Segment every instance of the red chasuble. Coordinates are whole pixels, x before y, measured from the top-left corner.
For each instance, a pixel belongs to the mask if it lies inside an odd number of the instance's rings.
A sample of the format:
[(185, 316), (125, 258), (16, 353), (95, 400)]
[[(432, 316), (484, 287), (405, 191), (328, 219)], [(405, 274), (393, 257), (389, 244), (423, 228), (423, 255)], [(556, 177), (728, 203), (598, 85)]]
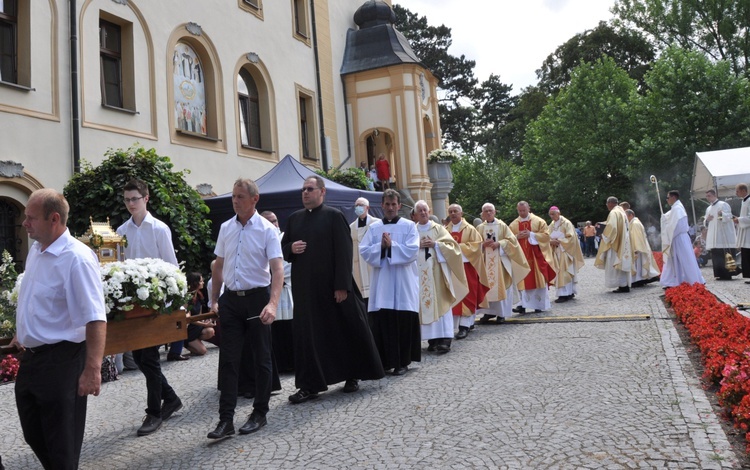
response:
[[(546, 287), (551, 284), (556, 276), (554, 269), (547, 263), (539, 246), (530, 244), (529, 239), (519, 239), (518, 242), (522, 249), (531, 269), (530, 273), (524, 278), (524, 288), (528, 290)], [(518, 222), (519, 232), (526, 230), (532, 231), (531, 220)], [(544, 279), (546, 285), (537, 285), (535, 274), (537, 271), (541, 273)]]
[[(468, 315), (474, 314), (484, 299), (486, 294), (489, 290), (489, 287), (482, 285), (479, 280), (479, 276), (476, 270), (472, 264), (468, 262), (463, 263), (469, 289), (469, 293), (465, 296), (461, 302), (455, 305), (452, 309), (453, 316), (463, 316), (464, 312), (469, 311)], [(450, 232), (454, 240), (459, 244), (461, 243), (462, 233), (461, 231), (458, 232)]]

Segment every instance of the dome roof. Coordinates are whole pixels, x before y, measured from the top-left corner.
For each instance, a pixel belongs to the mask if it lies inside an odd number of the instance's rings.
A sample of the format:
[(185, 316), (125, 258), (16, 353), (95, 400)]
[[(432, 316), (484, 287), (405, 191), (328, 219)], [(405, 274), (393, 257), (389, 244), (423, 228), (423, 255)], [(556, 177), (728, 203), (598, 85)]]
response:
[(360, 29), (362, 29), (384, 24), (394, 24), (396, 20), (395, 14), (389, 5), (382, 0), (368, 0), (354, 13), (354, 21)]

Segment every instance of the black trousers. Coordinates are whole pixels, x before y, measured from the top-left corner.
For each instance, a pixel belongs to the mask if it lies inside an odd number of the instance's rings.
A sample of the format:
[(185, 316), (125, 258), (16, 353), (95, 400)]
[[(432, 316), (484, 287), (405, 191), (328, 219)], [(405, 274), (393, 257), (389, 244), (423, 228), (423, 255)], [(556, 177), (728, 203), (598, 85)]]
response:
[(743, 278), (750, 278), (750, 248), (741, 248), (741, 260), (742, 266)]
[(162, 401), (167, 402), (172, 402), (178, 398), (175, 392), (168, 382), (162, 371), (160, 361), (159, 346), (154, 346), (139, 350), (133, 351), (134, 360), (145, 377), (147, 390), (147, 404), (146, 413), (152, 416), (161, 418), (161, 411)]
[(245, 341), (252, 349), (255, 371), (255, 382), (254, 413), (264, 416), (268, 413), (272, 382), (272, 351), (271, 326), (262, 324), (258, 317), (270, 298), (269, 289), (265, 288), (241, 297), (225, 291), (219, 299), (219, 315), (222, 331), (219, 361), (219, 382), (220, 394), (219, 413), (221, 421), (232, 421), (236, 407), (238, 391), (239, 373), (242, 362), (242, 352)]
[(710, 250), (712, 258), (713, 273), (716, 278), (725, 279), (732, 279), (732, 273), (726, 269), (726, 263), (725, 254), (728, 252), (734, 256), (735, 252), (734, 249), (716, 248)]
[(78, 395), (78, 382), (84, 368), (86, 352), (85, 343), (73, 343), (65, 341), (42, 348), (37, 353), (28, 348), (21, 358), (19, 371), (15, 385), (15, 395), (21, 425), (25, 439), (45, 469), (77, 469), (82, 445), (85, 426), (87, 397)]
[(585, 239), (586, 253), (584, 253), (588, 256), (596, 256), (595, 239), (595, 237), (586, 237)]

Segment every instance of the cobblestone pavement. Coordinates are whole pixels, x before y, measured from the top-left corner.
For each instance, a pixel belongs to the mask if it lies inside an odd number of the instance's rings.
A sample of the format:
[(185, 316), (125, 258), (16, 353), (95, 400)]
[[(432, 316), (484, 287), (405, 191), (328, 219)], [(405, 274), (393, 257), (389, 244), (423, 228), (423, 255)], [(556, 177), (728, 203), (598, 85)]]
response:
[[(106, 384), (100, 397), (89, 397), (88, 421), (81, 463), (83, 469), (239, 469), (243, 468), (316, 469), (343, 468), (394, 469), (433, 468), (581, 469), (660, 468), (737, 468), (739, 464), (701, 386), (661, 297), (663, 291), (656, 285), (633, 290), (630, 294), (613, 294), (603, 286), (603, 274), (587, 258), (577, 299), (563, 304), (554, 304), (550, 312), (526, 315), (522, 318), (554, 318), (559, 322), (517, 323), (478, 326), (465, 340), (455, 341), (451, 353), (439, 357), (423, 350), (423, 362), (414, 365), (406, 375), (363, 383), (359, 393), (343, 394), (337, 384), (318, 399), (301, 405), (289, 405), (286, 397), (294, 391), (293, 375), (282, 376), (283, 391), (272, 398), (268, 425), (256, 434), (211, 441), (205, 436), (218, 422), (218, 394), (216, 387), (218, 350), (212, 348), (207, 356), (180, 363), (163, 362), (164, 372), (186, 405), (153, 435), (139, 438), (135, 432), (144, 416), (145, 384), (139, 372), (126, 372), (118, 381)], [(0, 452), (7, 469), (33, 469), (39, 466), (20, 434), (12, 386), (0, 386)], [(734, 302), (747, 301), (748, 287), (740, 280), (709, 284), (720, 296)], [(241, 426), (251, 410), (251, 401), (240, 399), (234, 426)], [(589, 321), (558, 321), (571, 316)]]

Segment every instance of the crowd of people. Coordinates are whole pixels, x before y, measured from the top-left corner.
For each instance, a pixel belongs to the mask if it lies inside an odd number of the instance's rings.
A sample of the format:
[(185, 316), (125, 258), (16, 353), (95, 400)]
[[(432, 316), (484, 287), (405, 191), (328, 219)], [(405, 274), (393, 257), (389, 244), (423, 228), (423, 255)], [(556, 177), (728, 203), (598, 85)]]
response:
[[(467, 223), (461, 205), (450, 204), (445, 222), (434, 217), (426, 200), (416, 201), (410, 219), (402, 217), (401, 195), (383, 180), (382, 219), (371, 217), (367, 198), (354, 201), (357, 218), (350, 224), (339, 210), (325, 205), (325, 180), (316, 175), (305, 179), (300, 193), (304, 208), (291, 215), (282, 234), (273, 212), (258, 213), (259, 189), (251, 179), (237, 179), (232, 190), (234, 216), (220, 226), (206, 302), (218, 322), (196, 322), (188, 331), (187, 349), (196, 355), (206, 354), (202, 341), (214, 339), (219, 346), (217, 426), (206, 435), (214, 440), (235, 434), (234, 417), (239, 395), (253, 399), (253, 409), (238, 433), (251, 434), (266, 426), (271, 392), (280, 389), (277, 361), (283, 351), (292, 353), (283, 370), (294, 370), (296, 392), (287, 398), (295, 406), (317, 398), (332, 385), (344, 382), (343, 393), (358, 392), (360, 381), (407, 374), (412, 363), (421, 361), (423, 340), (429, 353), (449, 354), (453, 340), (464, 340), (478, 324), (503, 323), (513, 315), (549, 311), (553, 304), (573, 301), (579, 293), (577, 277), (586, 257), (595, 256), (594, 266), (604, 271), (604, 285), (618, 295), (659, 280), (663, 288), (704, 281), (694, 252), (685, 210), (676, 191), (668, 191), (669, 210), (661, 218), (663, 268), (660, 272), (648, 241), (648, 233), (628, 203), (607, 197), (608, 218), (599, 231), (588, 221), (580, 231), (555, 205), (548, 209), (549, 222), (532, 211), (528, 201), (517, 202), (517, 217), (509, 225), (497, 218), (493, 203), (482, 205), (480, 224)], [(104, 303), (96, 256), (65, 229), (68, 209), (64, 196), (52, 190), (38, 190), (30, 197), (23, 226), (33, 240), (19, 297), (17, 337), (12, 342), (24, 351), (16, 385), (16, 395), (24, 436), (45, 468), (77, 468), (82, 443), (87, 395), (99, 395), (105, 331)], [(738, 274), (737, 249), (746, 260), (750, 246), (750, 199), (746, 185), (740, 183), (735, 192), (743, 201), (738, 217), (709, 190), (704, 239), (718, 280)], [(125, 256), (159, 258), (177, 265), (169, 228), (147, 211), (148, 186), (135, 179), (123, 188), (124, 202), (132, 217), (116, 230), (129, 238)], [(147, 437), (183, 406), (161, 369), (158, 346), (132, 352), (146, 383), (146, 415), (136, 435)], [(202, 275), (190, 273), (191, 313), (203, 312)], [(750, 278), (747, 266), (742, 277)], [(47, 372), (54, 363), (55, 374)]]

